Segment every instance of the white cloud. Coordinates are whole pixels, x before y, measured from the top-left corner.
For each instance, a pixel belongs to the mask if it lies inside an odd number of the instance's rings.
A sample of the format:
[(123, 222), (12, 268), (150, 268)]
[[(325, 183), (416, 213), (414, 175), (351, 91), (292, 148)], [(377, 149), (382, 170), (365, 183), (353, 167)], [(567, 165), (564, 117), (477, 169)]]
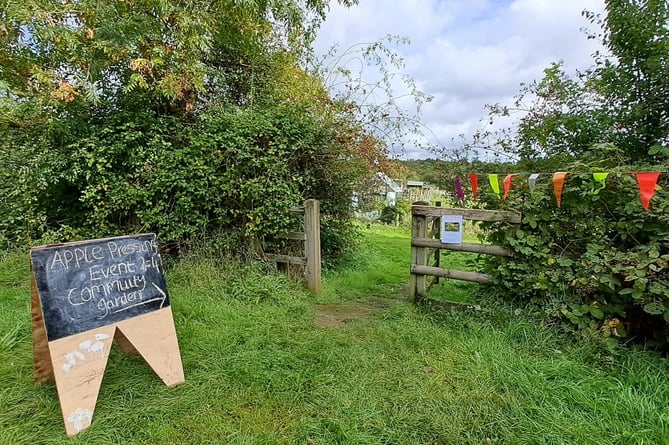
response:
[[(333, 43), (344, 49), (356, 43), (375, 41), (388, 34), (409, 37), (411, 45), (396, 47), (397, 52), (405, 58), (405, 70), (423, 91), (435, 97), (433, 102), (425, 106), (422, 120), (445, 144), (462, 133), (471, 133), (480, 127), (479, 119), (487, 114), (483, 105), (491, 103), (509, 103), (520, 88), (520, 84), (540, 79), (543, 71), (550, 63), (562, 60), (568, 73), (588, 68), (592, 63), (591, 54), (600, 47), (597, 42), (588, 39), (581, 29), (591, 26), (581, 15), (582, 10), (603, 11), (603, 0), (473, 0), (466, 2), (458, 0), (410, 0), (391, 2), (384, 0), (360, 0), (360, 5), (347, 9), (333, 3), (326, 22), (322, 26), (315, 46), (317, 53), (323, 54)], [(413, 150), (406, 155), (424, 157), (428, 154)]]

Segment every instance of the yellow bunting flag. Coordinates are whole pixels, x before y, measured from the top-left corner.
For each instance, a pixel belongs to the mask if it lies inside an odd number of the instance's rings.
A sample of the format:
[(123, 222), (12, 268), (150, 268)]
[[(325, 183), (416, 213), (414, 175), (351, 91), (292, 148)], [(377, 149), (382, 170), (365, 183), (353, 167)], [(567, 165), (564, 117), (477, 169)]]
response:
[(508, 174), (505, 178), (503, 182), (504, 184), (504, 199), (505, 201), (508, 197), (510, 192), (511, 184), (513, 177), (517, 176), (517, 174)]
[(606, 185), (605, 181), (609, 173), (593, 173), (593, 178), (595, 182), (595, 183), (599, 184), (599, 188), (593, 188), (593, 194), (597, 194), (603, 189), (607, 186)]
[(489, 174), (488, 177), (490, 185), (493, 191), (499, 196), (500, 194), (500, 190), (498, 176), (497, 174)]
[(641, 197), (641, 201), (644, 208), (647, 212), (649, 209), (650, 201), (655, 193), (657, 182), (659, 178), (660, 172), (640, 172), (636, 174)]
[(563, 191), (564, 183), (566, 178), (569, 173), (567, 172), (556, 172), (553, 176), (552, 181), (554, 189), (554, 193), (557, 201), (558, 208), (561, 207), (562, 191)]

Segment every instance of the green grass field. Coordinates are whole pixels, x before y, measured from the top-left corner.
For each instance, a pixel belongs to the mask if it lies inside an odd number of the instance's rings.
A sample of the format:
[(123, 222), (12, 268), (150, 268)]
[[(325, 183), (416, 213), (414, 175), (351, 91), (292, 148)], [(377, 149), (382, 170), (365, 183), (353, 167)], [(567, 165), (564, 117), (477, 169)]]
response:
[[(0, 259), (0, 444), (489, 444), (669, 444), (669, 367), (666, 359), (649, 352), (630, 350), (612, 355), (593, 344), (562, 335), (501, 305), (468, 311), (448, 311), (409, 304), (406, 298), (410, 252), (407, 230), (374, 228), (365, 230), (360, 255), (336, 272), (326, 273), (323, 294), (315, 297), (282, 276), (270, 274), (260, 265), (240, 265), (229, 261), (192, 258), (175, 265), (167, 275), (187, 382), (167, 389), (140, 358), (123, 355), (117, 347), (112, 351), (91, 427), (74, 438), (66, 438), (54, 383), (33, 385), (28, 254), (7, 254)], [(433, 290), (437, 298), (476, 302), (476, 287), (446, 282)], [(319, 311), (328, 308), (334, 313), (353, 304), (371, 308), (328, 328), (317, 324)], [(463, 259), (449, 254), (454, 264)]]

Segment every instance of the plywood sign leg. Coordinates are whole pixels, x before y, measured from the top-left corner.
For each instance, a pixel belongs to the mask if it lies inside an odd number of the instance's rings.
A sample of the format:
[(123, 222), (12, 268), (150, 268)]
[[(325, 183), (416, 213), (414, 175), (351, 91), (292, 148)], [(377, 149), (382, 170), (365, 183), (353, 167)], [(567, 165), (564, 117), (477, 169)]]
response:
[(118, 329), (128, 341), (146, 361), (162, 381), (168, 386), (176, 385), (184, 382), (185, 380), (171, 307), (166, 308), (120, 322), (116, 325)]
[(53, 377), (53, 369), (51, 360), (49, 354), (49, 350), (46, 330), (42, 312), (41, 304), (36, 285), (34, 274), (31, 272), (32, 289), (31, 290), (31, 306), (32, 328), (33, 351), (34, 373), (35, 382), (38, 383)]
[(116, 327), (112, 325), (77, 334), (49, 342), (49, 348), (57, 390), (67, 434), (72, 436), (89, 427), (91, 423), (99, 391), (111, 348)]
[(121, 331), (117, 329), (115, 333), (114, 342), (118, 344), (126, 355), (139, 355), (139, 353), (124, 335)]

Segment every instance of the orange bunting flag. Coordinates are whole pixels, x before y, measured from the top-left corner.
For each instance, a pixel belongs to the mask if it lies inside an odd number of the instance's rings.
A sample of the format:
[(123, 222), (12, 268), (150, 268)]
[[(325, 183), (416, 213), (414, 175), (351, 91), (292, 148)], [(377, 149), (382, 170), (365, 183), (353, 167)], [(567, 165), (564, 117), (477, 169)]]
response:
[(655, 193), (657, 182), (659, 178), (660, 172), (638, 172), (636, 175), (639, 188), (640, 192), (641, 201), (645, 211), (649, 210), (650, 201)]
[(552, 181), (554, 189), (554, 193), (557, 201), (558, 208), (561, 207), (562, 191), (563, 191), (564, 183), (566, 178), (569, 173), (567, 172), (556, 172), (553, 176)]
[(473, 200), (475, 201), (477, 200), (478, 188), (478, 179), (476, 174), (472, 172), (469, 176), (470, 181), (472, 189)]
[(499, 197), (500, 192), (498, 176), (497, 174), (489, 174), (488, 177), (489, 182), (492, 189)]
[(510, 192), (511, 184), (513, 177), (517, 176), (517, 174), (508, 174), (505, 178), (503, 182), (504, 184), (504, 199), (505, 201), (508, 197)]

